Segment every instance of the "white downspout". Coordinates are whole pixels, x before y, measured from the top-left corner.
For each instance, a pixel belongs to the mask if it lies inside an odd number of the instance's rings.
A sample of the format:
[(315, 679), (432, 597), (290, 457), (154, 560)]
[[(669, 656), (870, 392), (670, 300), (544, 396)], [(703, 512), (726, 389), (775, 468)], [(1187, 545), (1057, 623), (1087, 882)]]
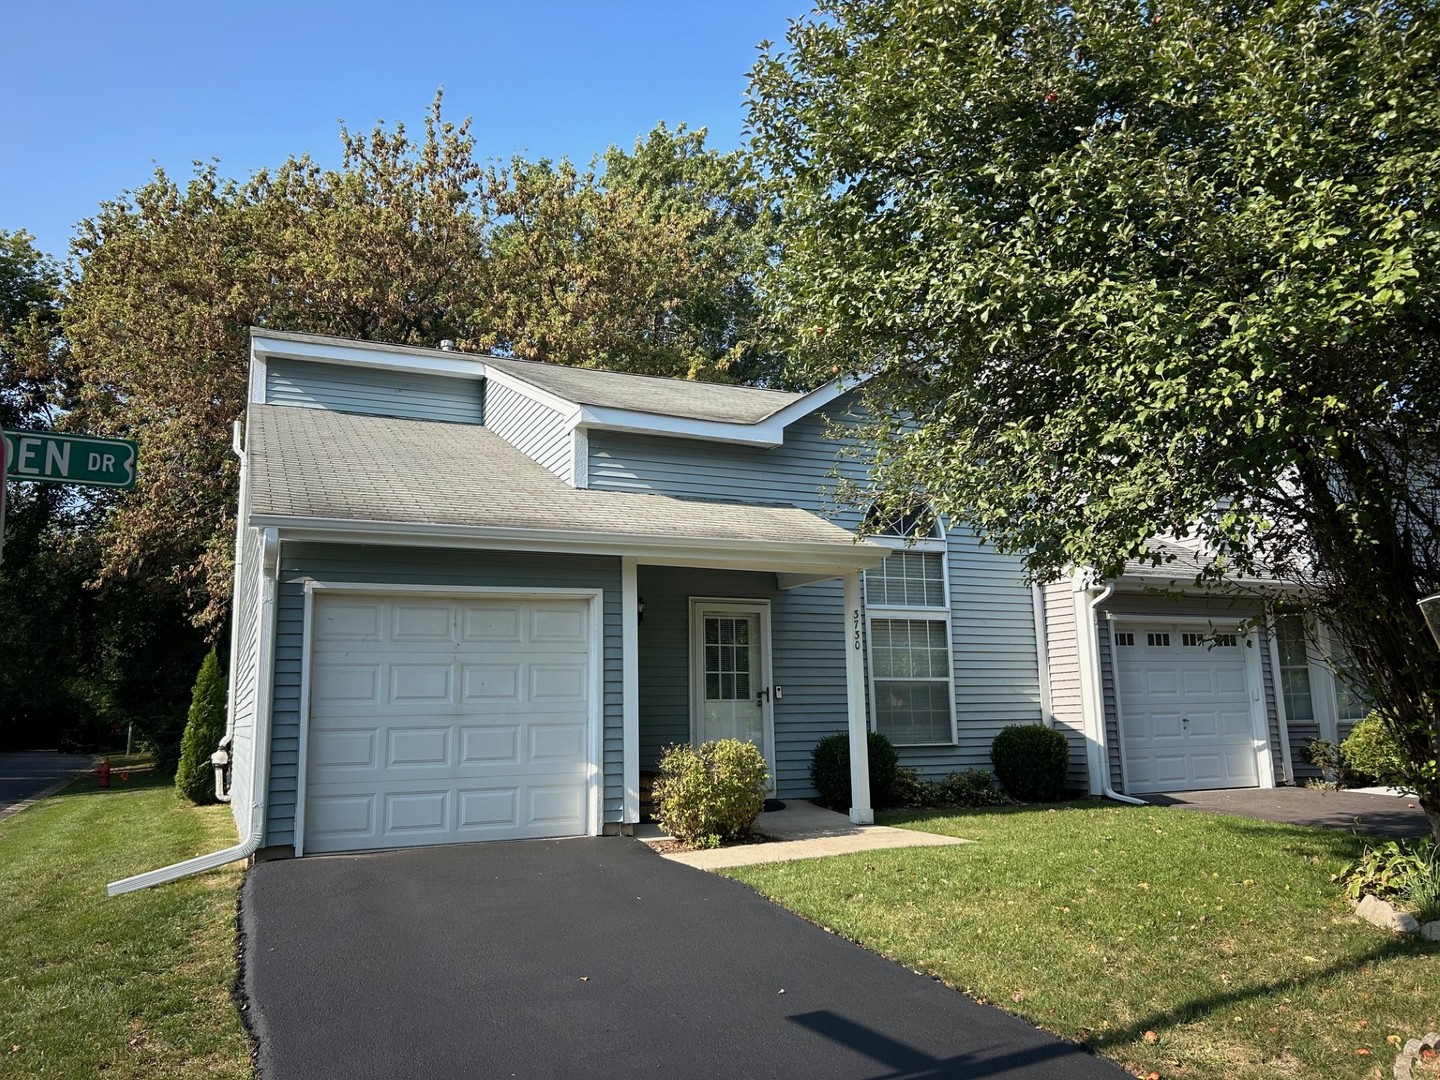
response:
[(1127, 804), (1141, 806), (1148, 805), (1144, 801), (1115, 791), (1110, 783), (1102, 675), (1099, 662), (1096, 625), (1097, 608), (1114, 593), (1114, 584), (1110, 583), (1097, 593), (1093, 588), (1085, 589), (1086, 601), (1078, 606), (1083, 613), (1082, 625), (1077, 627), (1077, 642), (1082, 663), (1082, 677), (1081, 686), (1086, 714), (1092, 719), (1098, 750), (1098, 760), (1095, 764), (1102, 796)]
[(1042, 588), (1036, 583), (1032, 582), (1031, 586), (1037, 653), (1037, 674), (1042, 722), (1045, 726), (1053, 728), (1057, 725), (1053, 712), (1048, 645), (1048, 629)]
[(278, 530), (266, 528), (262, 535), (262, 597), (260, 609), (260, 657), (262, 666), (257, 688), (259, 699), (253, 736), (255, 750), (250, 777), (251, 785), (250, 821), (240, 843), (218, 851), (107, 884), (107, 895), (114, 896), (161, 884), (249, 857), (260, 847), (264, 834), (270, 748), (270, 727), (272, 710), (276, 596), (278, 591), (279, 547)]

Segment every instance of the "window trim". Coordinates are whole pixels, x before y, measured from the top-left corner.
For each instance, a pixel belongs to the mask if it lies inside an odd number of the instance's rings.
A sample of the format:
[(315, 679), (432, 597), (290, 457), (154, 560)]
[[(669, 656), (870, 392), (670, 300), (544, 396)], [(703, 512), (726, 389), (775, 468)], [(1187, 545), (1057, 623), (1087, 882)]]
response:
[[(943, 624), (946, 649), (946, 682), (950, 724), (949, 740), (895, 743), (896, 748), (958, 746), (958, 726), (956, 702), (953, 621), (947, 532), (938, 513), (935, 518), (939, 536), (927, 538), (873, 535), (869, 539), (896, 552), (913, 551), (939, 553), (944, 605), (921, 606), (871, 605), (867, 599), (868, 589), (862, 575), (861, 595), (865, 626), (865, 656), (869, 730), (880, 733), (873, 649), (872, 623), (875, 619), (911, 622), (939, 622)], [(914, 679), (915, 682), (939, 682), (939, 679)]]

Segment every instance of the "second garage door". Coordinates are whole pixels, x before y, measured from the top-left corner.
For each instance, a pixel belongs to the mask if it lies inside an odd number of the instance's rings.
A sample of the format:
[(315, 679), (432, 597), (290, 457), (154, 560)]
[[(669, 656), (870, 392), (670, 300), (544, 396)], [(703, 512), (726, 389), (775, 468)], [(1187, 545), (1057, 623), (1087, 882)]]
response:
[(1259, 786), (1259, 776), (1245, 655), (1245, 638), (1235, 633), (1214, 633), (1207, 624), (1187, 625), (1126, 624), (1116, 620), (1115, 668), (1128, 791), (1135, 793)]
[(313, 612), (303, 851), (320, 853), (474, 841), (581, 835), (591, 831), (593, 645), (589, 600), (359, 595), (318, 593)]

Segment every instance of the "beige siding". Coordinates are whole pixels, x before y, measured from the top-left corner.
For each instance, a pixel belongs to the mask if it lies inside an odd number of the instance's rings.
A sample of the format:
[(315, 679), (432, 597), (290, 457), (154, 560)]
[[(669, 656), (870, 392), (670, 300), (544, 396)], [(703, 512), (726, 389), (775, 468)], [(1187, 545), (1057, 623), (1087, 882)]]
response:
[(1042, 590), (1048, 657), (1051, 708), (1058, 730), (1065, 734), (1069, 745), (1068, 783), (1073, 789), (1088, 790), (1088, 775), (1084, 726), (1081, 671), (1079, 663), (1073, 587), (1069, 579), (1045, 585)]

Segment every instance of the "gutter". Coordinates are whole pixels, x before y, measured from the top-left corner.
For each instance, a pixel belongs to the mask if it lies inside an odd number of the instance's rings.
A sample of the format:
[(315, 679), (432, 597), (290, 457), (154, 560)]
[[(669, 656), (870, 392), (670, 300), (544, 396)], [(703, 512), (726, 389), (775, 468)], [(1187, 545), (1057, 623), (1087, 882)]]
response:
[[(1084, 594), (1084, 602), (1076, 605), (1081, 615), (1077, 622), (1077, 644), (1081, 662), (1081, 688), (1085, 714), (1094, 724), (1094, 744), (1099, 750), (1092, 763), (1092, 790), (1098, 786), (1100, 794), (1109, 799), (1130, 805), (1142, 806), (1149, 805), (1142, 800), (1117, 792), (1110, 784), (1102, 678), (1098, 654), (1096, 619), (1099, 606), (1113, 594), (1116, 585), (1111, 581), (1098, 591), (1093, 587), (1081, 588), (1077, 572), (1075, 591)], [(1099, 778), (1099, 785), (1094, 784), (1094, 778)]]
[(265, 795), (268, 782), (273, 685), (273, 671), (280, 543), (276, 529), (266, 529), (262, 539), (262, 595), (259, 607), (261, 670), (257, 688), (257, 707), (253, 737), (254, 755), (250, 775), (250, 810), (249, 821), (239, 843), (224, 849), (110, 883), (106, 886), (108, 895), (115, 896), (172, 881), (249, 857), (260, 847), (264, 834), (266, 808)]

